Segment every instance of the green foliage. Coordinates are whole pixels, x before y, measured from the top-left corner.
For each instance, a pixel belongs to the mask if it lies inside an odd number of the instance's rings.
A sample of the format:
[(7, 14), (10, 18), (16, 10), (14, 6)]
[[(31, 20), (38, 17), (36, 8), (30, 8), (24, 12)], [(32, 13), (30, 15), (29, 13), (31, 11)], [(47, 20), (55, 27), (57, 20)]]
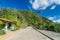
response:
[(5, 34), (5, 31), (4, 30), (0, 30), (0, 35)]
[(6, 24), (4, 22), (0, 21), (0, 30), (4, 28), (4, 24)]
[(2, 20), (1, 22), (0, 20), (0, 24), (3, 24)]
[(19, 29), (20, 28), (15, 26), (13, 27), (8, 28), (13, 31), (14, 31)]
[(4, 8), (0, 10), (0, 18), (5, 18), (9, 20), (10, 20), (15, 23), (16, 26), (15, 29), (17, 28), (18, 29), (21, 25), (21, 24), (25, 25), (25, 24), (29, 25), (33, 25), (35, 27), (39, 29), (45, 30), (56, 31), (60, 31), (60, 24), (57, 24), (53, 22), (50, 20), (48, 20), (48, 19), (41, 16), (40, 16), (34, 12), (33, 12), (29, 10), (19, 10), (6, 8)]

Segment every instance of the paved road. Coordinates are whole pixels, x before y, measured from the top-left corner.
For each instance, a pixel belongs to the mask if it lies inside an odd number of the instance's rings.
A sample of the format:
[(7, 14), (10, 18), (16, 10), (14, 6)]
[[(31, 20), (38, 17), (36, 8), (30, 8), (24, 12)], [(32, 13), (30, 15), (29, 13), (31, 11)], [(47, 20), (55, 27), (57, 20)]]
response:
[(27, 28), (22, 30), (11, 36), (7, 38), (2, 39), (4, 40), (50, 40), (50, 39), (46, 37), (37, 31), (32, 28), (33, 27), (29, 27)]
[(37, 30), (39, 31), (52, 38), (55, 40), (60, 40), (60, 33), (50, 31), (44, 30)]

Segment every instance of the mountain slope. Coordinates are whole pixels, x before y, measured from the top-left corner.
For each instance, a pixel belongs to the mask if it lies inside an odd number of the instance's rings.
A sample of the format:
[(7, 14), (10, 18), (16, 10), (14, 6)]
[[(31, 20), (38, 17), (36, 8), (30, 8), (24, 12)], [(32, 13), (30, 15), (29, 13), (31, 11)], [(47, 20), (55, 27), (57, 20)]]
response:
[(60, 32), (60, 26), (59, 28), (60, 25), (55, 23), (50, 20), (48, 20), (48, 19), (41, 16), (37, 14), (36, 13), (29, 10), (19, 10), (7, 8), (2, 8), (4, 9), (0, 9), (0, 18), (5, 18), (12, 21), (16, 24), (17, 27), (18, 25), (18, 28), (22, 26), (22, 25), (25, 26), (33, 26), (39, 29), (48, 30), (53, 31)]

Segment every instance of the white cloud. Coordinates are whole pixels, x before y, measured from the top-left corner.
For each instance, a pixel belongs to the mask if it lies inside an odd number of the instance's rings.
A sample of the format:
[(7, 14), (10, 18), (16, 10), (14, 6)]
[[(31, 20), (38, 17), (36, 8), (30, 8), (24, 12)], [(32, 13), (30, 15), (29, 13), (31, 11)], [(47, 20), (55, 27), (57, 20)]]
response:
[(31, 5), (33, 3), (32, 0), (30, 0)]
[(34, 0), (36, 1), (32, 3), (32, 5), (34, 9), (38, 9), (40, 5), (39, 4), (37, 0)]
[(48, 5), (47, 0), (35, 0), (33, 3), (32, 0), (30, 0), (30, 4), (31, 3), (33, 8), (35, 9), (39, 9), (37, 10), (41, 9), (45, 9)]
[[(60, 0), (34, 0), (34, 2), (31, 1), (33, 0), (30, 0), (30, 4), (31, 3), (33, 8), (37, 10), (41, 10), (39, 9), (43, 10), (47, 8), (49, 6), (53, 4), (57, 4), (60, 5)], [(55, 6), (52, 6), (52, 10), (54, 8), (55, 10)]]
[(56, 20), (53, 20), (53, 22), (55, 22), (60, 23), (60, 19)]
[(49, 20), (53, 20), (57, 17), (53, 16), (55, 17), (48, 17)]
[[(55, 19), (58, 18), (55, 16), (53, 17), (48, 17), (48, 19), (53, 21), (54, 22), (60, 23), (60, 18), (59, 19)], [(57, 16), (59, 17), (60, 17), (60, 16)]]
[(55, 9), (56, 5), (53, 6), (49, 9), (53, 9), (51, 10)]

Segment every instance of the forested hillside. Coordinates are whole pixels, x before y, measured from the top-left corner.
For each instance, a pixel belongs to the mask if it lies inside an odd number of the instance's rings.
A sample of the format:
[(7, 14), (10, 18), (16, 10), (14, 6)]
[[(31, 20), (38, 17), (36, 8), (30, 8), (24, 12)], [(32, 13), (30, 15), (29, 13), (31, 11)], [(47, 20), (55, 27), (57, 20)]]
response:
[(4, 18), (12, 21), (16, 24), (16, 28), (17, 26), (18, 28), (24, 26), (24, 27), (29, 26), (33, 26), (39, 29), (46, 30), (54, 31), (59, 32), (60, 32), (60, 25), (51, 21), (52, 20), (48, 20), (48, 19), (41, 16), (37, 14), (36, 13), (29, 10), (19, 10), (7, 8), (3, 8), (1, 9), (0, 10), (0, 18)]

